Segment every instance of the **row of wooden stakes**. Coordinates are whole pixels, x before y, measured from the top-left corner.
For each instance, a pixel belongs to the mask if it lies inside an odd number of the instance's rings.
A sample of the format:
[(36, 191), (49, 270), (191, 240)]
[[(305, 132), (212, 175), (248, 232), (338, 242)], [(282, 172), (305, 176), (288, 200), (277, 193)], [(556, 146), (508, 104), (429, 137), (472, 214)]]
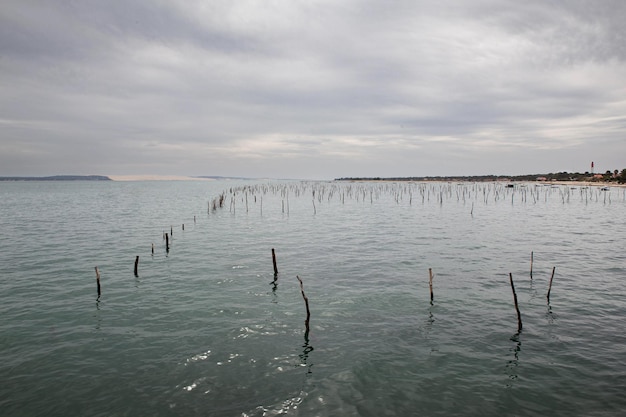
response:
[[(518, 322), (518, 333), (522, 331), (523, 324), (522, 323), (521, 316), (518, 304), (512, 273), (509, 273), (510, 283), (512, 289), (514, 304), (516, 310)], [(551, 277), (549, 283), (548, 291), (546, 296), (548, 304), (550, 301), (550, 297), (551, 289), (555, 273), (556, 267), (553, 267)], [(533, 262), (534, 254), (535, 253), (531, 252), (530, 271), (530, 279), (533, 280)], [(432, 298), (432, 292), (431, 295)]]
[[(305, 337), (308, 337), (310, 318), (310, 312), (308, 299), (304, 292), (303, 282), (299, 276), (295, 276), (299, 282), (302, 296), (305, 303), (306, 312), (305, 329)], [(518, 332), (521, 332), (523, 326), (514, 283), (512, 273), (509, 273), (510, 283), (513, 295), (514, 304), (517, 315), (518, 323)], [(431, 306), (434, 302), (433, 283), (434, 274), (431, 267), (429, 269), (429, 280), (430, 300)], [(274, 274), (274, 284), (276, 284), (278, 277), (278, 272), (275, 248), (271, 249)], [(97, 266), (95, 267), (98, 301), (101, 295), (100, 273)], [(547, 300), (549, 304), (552, 284), (555, 273), (556, 267), (553, 267), (547, 294)], [(134, 275), (138, 277), (138, 270), (139, 256), (136, 256), (134, 266)], [(531, 280), (533, 276), (533, 263), (534, 253), (531, 251), (530, 276)], [(166, 250), (169, 251), (169, 238), (167, 233), (164, 233), (166, 244)], [(154, 254), (154, 244), (152, 244), (152, 254)]]
[[(310, 318), (310, 312), (308, 298), (305, 294), (302, 280), (299, 276), (295, 276), (299, 282), (301, 292), (305, 305), (306, 310), (305, 331), (305, 338), (308, 339)], [(278, 271), (275, 250), (276, 249), (272, 248), (272, 257), (274, 272), (274, 284), (276, 284), (278, 277)], [(99, 301), (101, 294), (100, 272), (97, 266), (95, 268), (97, 288), (97, 294), (98, 296), (97, 301)], [(135, 277), (138, 277), (138, 270), (139, 256), (136, 256), (134, 266), (134, 273)], [(166, 233), (164, 234), (166, 241), (166, 248), (169, 252), (169, 243), (168, 234)], [(152, 254), (154, 254), (154, 246), (152, 243)], [(184, 231), (184, 224), (183, 229)]]

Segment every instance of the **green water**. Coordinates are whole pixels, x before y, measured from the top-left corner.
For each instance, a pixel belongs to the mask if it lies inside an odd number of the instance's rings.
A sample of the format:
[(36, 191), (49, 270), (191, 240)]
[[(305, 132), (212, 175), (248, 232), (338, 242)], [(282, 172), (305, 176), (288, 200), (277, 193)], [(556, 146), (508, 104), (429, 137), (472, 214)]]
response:
[[(3, 234), (0, 267), (0, 416), (256, 416), (269, 415), (320, 416), (451, 415), (476, 416), (618, 416), (626, 409), (626, 341), (624, 321), (626, 314), (626, 206), (623, 189), (517, 186), (511, 190), (500, 184), (334, 183), (201, 181), (195, 182), (118, 182), (0, 183), (0, 218)], [(508, 273), (514, 276), (524, 330), (519, 334)], [(310, 332), (305, 332), (306, 311), (296, 276), (302, 278), (311, 309)], [(225, 207), (212, 211), (208, 205), (224, 191)], [(428, 268), (434, 270), (434, 303), (430, 303)], [(275, 283), (270, 249), (276, 249), (279, 274)], [(101, 273), (102, 296), (97, 300), (95, 265)], [(546, 295), (553, 266), (556, 271), (549, 305)], [(173, 232), (169, 253), (165, 250), (164, 232)], [(132, 274), (135, 257), (139, 255), (138, 276)], [(533, 251), (533, 279), (528, 275)]]

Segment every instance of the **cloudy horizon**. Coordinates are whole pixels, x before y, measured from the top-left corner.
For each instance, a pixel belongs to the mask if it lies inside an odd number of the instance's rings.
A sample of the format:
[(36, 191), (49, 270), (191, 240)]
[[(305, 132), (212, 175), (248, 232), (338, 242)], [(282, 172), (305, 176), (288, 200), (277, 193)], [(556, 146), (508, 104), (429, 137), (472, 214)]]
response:
[(267, 1), (32, 1), (7, 0), (0, 9), (0, 77), (3, 93), (0, 97), (0, 176), (35, 176), (63, 174), (221, 176), (320, 179), (344, 177), (393, 177), (475, 175), (515, 175), (566, 171), (586, 172), (594, 160), (596, 172), (626, 168), (626, 3), (619, 1), (532, 1), (520, 3), (499, 0), (455, 1)]

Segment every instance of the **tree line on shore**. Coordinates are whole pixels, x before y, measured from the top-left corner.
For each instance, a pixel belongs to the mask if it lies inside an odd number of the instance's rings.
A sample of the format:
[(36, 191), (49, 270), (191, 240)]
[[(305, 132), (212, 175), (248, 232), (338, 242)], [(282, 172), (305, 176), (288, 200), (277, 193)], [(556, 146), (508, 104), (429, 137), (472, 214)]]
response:
[(613, 171), (608, 170), (603, 174), (596, 174), (588, 172), (582, 173), (570, 173), (565, 171), (561, 172), (544, 174), (532, 174), (512, 176), (498, 175), (458, 176), (435, 176), (413, 177), (347, 177), (334, 179), (337, 181), (363, 181), (367, 180), (372, 181), (450, 181), (474, 181), (478, 182), (501, 181), (569, 181), (592, 182), (607, 182), (626, 183), (626, 168), (620, 171), (616, 169)]

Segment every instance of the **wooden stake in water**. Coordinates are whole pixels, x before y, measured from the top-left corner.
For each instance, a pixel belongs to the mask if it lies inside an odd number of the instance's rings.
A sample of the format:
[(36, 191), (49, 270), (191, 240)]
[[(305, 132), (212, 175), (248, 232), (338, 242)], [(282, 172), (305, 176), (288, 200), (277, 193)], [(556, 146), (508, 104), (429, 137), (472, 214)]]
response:
[(550, 299), (550, 294), (553, 280), (555, 272), (555, 267), (553, 267), (552, 273), (549, 284), (549, 288), (547, 294), (547, 300), (549, 303)]
[(434, 299), (433, 290), (433, 277), (432, 268), (429, 268), (429, 282), (430, 294), (430, 298), (431, 306), (433, 303), (433, 297)]
[(532, 251), (531, 251), (530, 268), (530, 277), (532, 280), (533, 276), (533, 259), (534, 255)]
[(515, 308), (517, 313), (518, 323), (518, 332), (521, 332), (522, 328), (522, 323), (520, 311), (518, 306), (518, 302), (516, 293), (512, 276), (512, 273), (509, 274), (510, 278), (510, 284), (512, 289), (514, 301)]
[(138, 277), (138, 270), (139, 256), (136, 256), (135, 262), (134, 265), (134, 273), (135, 277)]
[(274, 272), (274, 276), (275, 280), (276, 280), (278, 273), (276, 257), (274, 248), (272, 248), (272, 256)]
[(101, 291), (100, 278), (100, 274), (97, 266), (96, 265), (95, 269), (97, 285), (97, 289), (98, 299), (101, 295)]
[(154, 255), (154, 245), (152, 242), (151, 247), (151, 255)]
[(308, 338), (309, 329), (310, 313), (308, 299), (305, 294), (303, 288), (303, 283), (301, 279), (300, 279), (298, 275), (297, 278), (300, 284), (301, 293), (304, 300), (306, 309), (306, 313), (305, 328), (306, 328), (305, 333), (305, 337)]
[(166, 248), (166, 252), (169, 252), (169, 237), (167, 231), (165, 234)]

